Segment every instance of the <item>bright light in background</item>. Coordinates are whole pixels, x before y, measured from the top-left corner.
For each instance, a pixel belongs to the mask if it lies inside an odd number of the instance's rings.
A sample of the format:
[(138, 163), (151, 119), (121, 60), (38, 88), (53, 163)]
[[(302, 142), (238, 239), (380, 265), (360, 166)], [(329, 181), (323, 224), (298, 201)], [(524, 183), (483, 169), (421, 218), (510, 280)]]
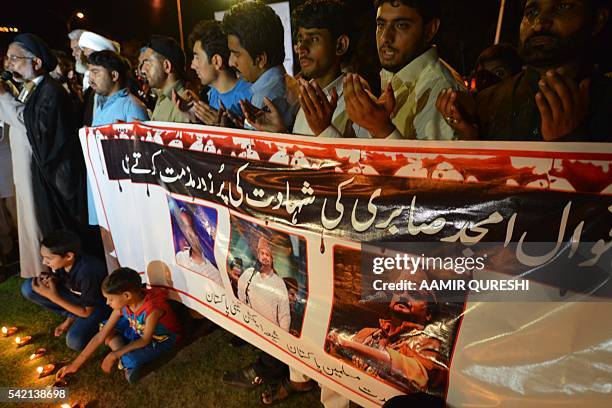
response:
[(79, 12), (76, 13), (76, 17), (80, 19), (84, 19), (85, 17), (84, 13), (79, 11)]

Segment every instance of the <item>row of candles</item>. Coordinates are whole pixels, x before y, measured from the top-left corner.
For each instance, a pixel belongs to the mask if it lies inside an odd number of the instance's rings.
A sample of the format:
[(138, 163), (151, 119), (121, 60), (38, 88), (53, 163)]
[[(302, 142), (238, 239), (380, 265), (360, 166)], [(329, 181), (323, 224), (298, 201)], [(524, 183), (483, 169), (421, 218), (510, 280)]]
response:
[[(35, 367), (38, 374), (38, 378), (42, 378), (52, 374), (55, 369), (55, 364), (45, 364), (47, 365)], [(22, 337), (18, 336), (14, 338), (17, 348), (27, 345), (32, 340), (32, 336), (26, 336)], [(12, 336), (20, 330), (16, 327), (3, 327), (0, 330), (2, 337), (8, 337)], [(31, 354), (29, 359), (30, 361), (37, 360), (46, 354), (48, 351), (41, 347)], [(71, 404), (63, 403), (59, 408), (81, 408), (85, 407), (81, 403)], [(63, 380), (57, 380), (53, 386), (56, 387), (66, 387), (68, 384)]]
[[(53, 373), (55, 369), (55, 365), (50, 363), (43, 366), (37, 366), (36, 371), (40, 379), (48, 376)], [(0, 331), (2, 337), (10, 337), (16, 334), (18, 331), (18, 327), (2, 327)], [(17, 349), (27, 344), (32, 340), (32, 336), (26, 336), (22, 337), (18, 336), (14, 338)], [(29, 356), (29, 361), (33, 361), (42, 358), (46, 353), (46, 348), (38, 348), (34, 353)], [(84, 406), (79, 403), (73, 405), (65, 403), (60, 406), (60, 408), (81, 408)], [(62, 387), (68, 386), (66, 382), (62, 380), (58, 380), (53, 386)]]
[[(51, 374), (55, 369), (55, 364), (47, 364), (43, 366), (38, 366), (36, 370), (40, 379)], [(32, 340), (32, 336), (26, 336), (22, 337), (18, 336), (15, 339), (16, 346), (19, 348), (27, 344)], [(17, 333), (18, 329), (17, 327), (2, 327), (1, 332), (3, 337), (9, 337)], [(42, 348), (38, 348), (34, 353), (30, 355), (29, 360), (31, 361), (36, 360), (42, 357), (46, 354), (46, 349)]]

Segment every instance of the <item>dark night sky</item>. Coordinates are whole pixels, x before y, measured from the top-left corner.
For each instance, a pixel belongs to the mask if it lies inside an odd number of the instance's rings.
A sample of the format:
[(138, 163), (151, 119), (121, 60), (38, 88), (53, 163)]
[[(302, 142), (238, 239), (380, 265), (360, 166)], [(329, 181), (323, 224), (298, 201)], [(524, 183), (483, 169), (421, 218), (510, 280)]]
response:
[[(0, 13), (0, 26), (17, 26), (21, 32), (34, 32), (47, 40), (53, 48), (67, 48), (66, 23), (70, 15), (79, 10), (87, 15), (83, 22), (73, 19), (73, 28), (87, 28), (108, 36), (123, 43), (131, 40), (134, 46), (141, 45), (153, 33), (171, 35), (178, 39), (178, 30), (176, 0), (5, 0)], [(462, 74), (471, 69), (478, 53), (493, 42), (499, 7), (499, 0), (443, 0), (444, 9), (443, 24), (437, 42), (440, 46), (442, 56)], [(183, 15), (186, 40), (194, 24), (199, 20), (213, 18), (214, 11), (225, 9), (236, 1), (229, 0), (182, 0)], [(373, 0), (346, 0), (356, 21), (360, 22), (360, 32), (366, 34), (374, 28)], [(508, 0), (502, 41), (515, 43), (518, 32), (519, 14), (519, 0)], [(4, 48), (13, 36), (0, 32), (0, 48)], [(292, 9), (303, 0), (291, 0)], [(373, 38), (373, 32), (366, 37)]]

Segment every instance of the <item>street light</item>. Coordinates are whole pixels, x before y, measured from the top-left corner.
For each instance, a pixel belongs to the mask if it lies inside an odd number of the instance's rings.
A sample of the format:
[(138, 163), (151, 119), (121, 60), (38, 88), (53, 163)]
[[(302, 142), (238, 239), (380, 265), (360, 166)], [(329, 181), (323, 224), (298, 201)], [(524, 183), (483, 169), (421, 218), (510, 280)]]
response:
[(73, 20), (75, 17), (81, 20), (85, 19), (85, 14), (81, 11), (75, 11), (77, 12), (73, 12), (69, 17), (66, 23), (67, 28), (68, 32), (71, 32), (71, 27)]

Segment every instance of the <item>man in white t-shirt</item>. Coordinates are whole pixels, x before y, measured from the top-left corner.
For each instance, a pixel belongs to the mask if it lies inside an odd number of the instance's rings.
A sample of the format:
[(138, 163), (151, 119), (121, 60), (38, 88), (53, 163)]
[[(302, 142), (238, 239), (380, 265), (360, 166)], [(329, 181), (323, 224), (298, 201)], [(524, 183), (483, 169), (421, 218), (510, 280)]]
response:
[[(255, 267), (249, 268), (243, 272), (238, 281), (238, 298), (257, 312), (284, 330), (289, 331), (291, 318), (288, 294), (284, 281), (274, 270), (272, 253), (270, 245), (266, 237), (260, 237), (257, 248), (257, 257), (258, 261)], [(265, 352), (261, 352), (257, 361), (239, 370), (225, 373), (222, 381), (227, 384), (243, 388), (253, 388), (267, 381), (278, 380), (286, 376), (288, 366)]]
[(276, 274), (273, 268), (273, 260), (270, 246), (266, 238), (262, 237), (259, 241), (257, 250), (258, 256), (258, 265), (254, 268), (248, 268), (240, 277), (238, 281), (238, 298), (263, 316), (277, 325), (281, 328), (288, 331), (290, 324), (290, 309), (287, 289), (283, 279)]

